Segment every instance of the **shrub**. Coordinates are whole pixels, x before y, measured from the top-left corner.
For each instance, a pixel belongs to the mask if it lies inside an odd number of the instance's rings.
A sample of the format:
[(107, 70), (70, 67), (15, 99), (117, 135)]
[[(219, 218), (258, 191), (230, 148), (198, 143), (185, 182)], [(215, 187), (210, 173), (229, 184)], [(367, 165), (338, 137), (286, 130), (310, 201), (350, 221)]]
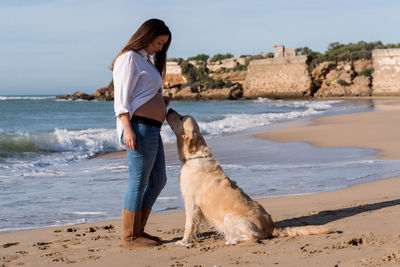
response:
[(209, 55), (203, 54), (198, 54), (198, 55), (191, 57), (188, 58), (188, 60), (204, 61), (207, 61), (209, 57)]
[(186, 60), (183, 60), (180, 65), (182, 73), (186, 78), (189, 83), (194, 83), (197, 79), (197, 71), (195, 67)]
[(185, 84), (190, 86), (192, 92), (196, 92), (200, 91), (204, 88), (214, 89), (215, 88), (221, 88), (225, 87), (225, 82), (221, 79), (213, 80), (209, 75), (209, 70), (206, 65), (205, 61), (200, 62), (197, 67), (197, 68), (188, 62), (188, 60), (184, 60), (180, 65), (182, 70), (182, 74), (186, 77), (188, 82)]
[(398, 44), (388, 44), (387, 43), (386, 48), (400, 48), (400, 43)]
[(234, 57), (233, 56), (233, 54), (229, 53), (225, 53), (227, 54), (217, 54), (213, 56), (210, 60), (211, 62), (215, 62), (217, 61), (226, 59)]
[(245, 65), (237, 65), (236, 67), (231, 70), (236, 71), (243, 71), (247, 70), (247, 66)]
[(252, 60), (263, 59), (264, 59), (264, 56), (260, 54), (256, 55), (250, 57), (246, 59), (246, 64), (245, 62), (246, 69), (247, 67)]
[(176, 62), (179, 64), (181, 64), (181, 63), (183, 60), (183, 58), (168, 58), (167, 61)]
[(270, 52), (266, 54), (266, 58), (274, 58), (275, 57), (274, 53)]
[(351, 84), (349, 84), (345, 81), (341, 79), (336, 81), (338, 82), (337, 83), (342, 86), (348, 86)]
[(220, 71), (221, 69), (221, 72), (228, 72), (232, 69), (229, 68), (221, 67)]
[(381, 41), (373, 42), (369, 42), (361, 41), (357, 43), (340, 44), (339, 42), (334, 42), (329, 44), (327, 51), (323, 54), (314, 51), (308, 48), (309, 47), (296, 48), (296, 55), (308, 55), (309, 59), (308, 63), (311, 70), (319, 63), (326, 61), (352, 61), (362, 59), (371, 59), (372, 55), (372, 50), (374, 49), (393, 48), (400, 47), (400, 44), (393, 44), (383, 45)]
[(373, 68), (367, 68), (369, 69), (365, 69), (358, 74), (359, 75), (361, 76), (372, 77)]
[(320, 57), (321, 59), (322, 54), (307, 47), (301, 47), (295, 49), (296, 55), (307, 55), (308, 57), (308, 64), (311, 70), (312, 69), (319, 63), (319, 61)]

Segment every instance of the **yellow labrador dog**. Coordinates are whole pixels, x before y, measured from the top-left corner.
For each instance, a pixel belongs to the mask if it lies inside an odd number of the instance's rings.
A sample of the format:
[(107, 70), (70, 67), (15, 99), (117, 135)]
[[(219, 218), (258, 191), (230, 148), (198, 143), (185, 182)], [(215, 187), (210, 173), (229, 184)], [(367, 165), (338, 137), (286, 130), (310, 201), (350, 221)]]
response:
[(201, 134), (199, 127), (194, 118), (187, 116), (182, 116), (170, 108), (167, 115), (167, 121), (176, 135), (179, 157), (182, 162), (179, 180), (182, 195), (184, 200), (186, 216), (185, 229), (183, 239), (176, 244), (187, 246), (195, 239), (200, 221), (204, 218), (221, 234), (225, 236), (227, 246), (243, 241), (253, 241), (269, 237), (320, 234), (332, 232), (332, 228), (325, 226), (311, 226), (284, 228), (276, 227), (270, 216), (259, 203), (253, 200), (238, 187), (235, 182), (230, 180), (223, 171), (218, 161), (214, 159)]

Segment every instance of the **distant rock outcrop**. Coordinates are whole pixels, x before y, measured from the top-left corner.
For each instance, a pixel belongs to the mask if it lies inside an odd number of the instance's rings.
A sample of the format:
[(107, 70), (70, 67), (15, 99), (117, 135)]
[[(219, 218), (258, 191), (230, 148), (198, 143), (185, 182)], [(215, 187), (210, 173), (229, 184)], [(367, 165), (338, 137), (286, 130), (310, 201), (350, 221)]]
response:
[(243, 91), (241, 83), (234, 83), (231, 87), (227, 88), (217, 89), (210, 89), (198, 90), (197, 88), (193, 88), (189, 86), (184, 86), (186, 87), (180, 88), (175, 87), (173, 88), (166, 88), (163, 90), (163, 94), (171, 97), (175, 100), (229, 100), (227, 99), (235, 100), (239, 99), (243, 97)]
[(56, 95), (56, 99), (71, 100), (92, 100), (94, 99), (93, 95), (89, 95), (85, 93), (78, 91), (71, 95), (66, 94), (57, 96)]
[(90, 101), (88, 100), (106, 101), (110, 101), (114, 100), (114, 90), (113, 81), (111, 81), (108, 86), (103, 87), (98, 89), (91, 95), (78, 91), (71, 95), (67, 94), (56, 96), (56, 99), (71, 100), (85, 100)]
[(101, 101), (109, 101), (114, 100), (114, 90), (113, 86), (109, 86), (111, 85), (97, 89), (93, 95), (94, 99)]
[(347, 62), (323, 62), (317, 65), (315, 69), (312, 72), (313, 83), (316, 87), (315, 97), (330, 97), (353, 96), (370, 96), (372, 92), (371, 83), (371, 78), (370, 74), (372, 70), (371, 60), (357, 60), (359, 61)]

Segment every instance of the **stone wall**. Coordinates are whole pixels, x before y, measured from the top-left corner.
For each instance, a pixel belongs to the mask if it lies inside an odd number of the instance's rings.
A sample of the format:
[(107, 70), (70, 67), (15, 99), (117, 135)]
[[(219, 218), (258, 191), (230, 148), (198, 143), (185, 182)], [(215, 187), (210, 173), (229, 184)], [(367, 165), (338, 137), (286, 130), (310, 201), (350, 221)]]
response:
[(166, 73), (164, 79), (163, 78), (164, 87), (168, 88), (172, 87), (179, 86), (187, 82), (186, 78), (182, 73), (181, 67), (179, 66), (177, 62), (174, 62), (168, 61), (166, 65)]
[(231, 71), (227, 72), (223, 72), (215, 73), (210, 74), (210, 77), (215, 80), (220, 79), (221, 79), (224, 81), (230, 80), (233, 83), (238, 83), (242, 84), (244, 83), (247, 72), (248, 71)]
[(255, 60), (251, 61), (248, 67), (245, 81), (243, 85), (244, 87), (244, 98), (270, 97), (300, 97), (309, 96), (311, 93), (312, 82), (307, 63), (307, 56), (286, 56), (274, 58)]
[(273, 48), (274, 50), (275, 48), (276, 52), (274, 55), (275, 58), (282, 57), (287, 57), (296, 56), (296, 54), (295, 49), (288, 49), (286, 48), (282, 45), (274, 45)]
[(372, 75), (373, 79), (373, 89), (372, 94), (377, 96), (381, 95), (388, 96), (400, 96), (400, 49), (376, 49), (372, 51), (372, 66), (374, 71)]

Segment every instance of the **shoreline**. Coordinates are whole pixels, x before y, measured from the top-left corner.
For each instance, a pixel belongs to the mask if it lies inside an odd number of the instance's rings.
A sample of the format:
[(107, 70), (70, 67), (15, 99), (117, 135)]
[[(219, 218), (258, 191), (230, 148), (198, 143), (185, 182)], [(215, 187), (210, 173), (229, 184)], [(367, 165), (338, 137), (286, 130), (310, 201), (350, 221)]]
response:
[(313, 124), (300, 126), (275, 131), (256, 134), (253, 136), (279, 142), (305, 142), (317, 147), (324, 147), (331, 148), (344, 147), (363, 148), (379, 150), (378, 155), (380, 159), (400, 159), (400, 142), (394, 142), (393, 138), (400, 135), (400, 99), (390, 101), (378, 101), (374, 106), (374, 110), (367, 112), (322, 117), (313, 119)]
[[(120, 221), (116, 220), (25, 230), (0, 234), (1, 240), (0, 262), (6, 266), (20, 264), (36, 266), (64, 265), (83, 266), (87, 265), (108, 266), (112, 264), (126, 265), (135, 260), (135, 266), (187, 266), (200, 265), (211, 266), (218, 265), (261, 266), (279, 264), (284, 266), (359, 265), (379, 265), (387, 263), (400, 264), (400, 246), (398, 224), (400, 217), (400, 177), (352, 185), (344, 189), (320, 193), (272, 197), (257, 199), (271, 215), (278, 226), (298, 226), (306, 224), (327, 224), (339, 232), (333, 234), (290, 238), (276, 238), (262, 241), (258, 243), (243, 243), (228, 248), (205, 224), (199, 230), (204, 233), (191, 249), (177, 246), (173, 243), (183, 236), (184, 212), (164, 212), (151, 215), (146, 229), (149, 233), (159, 236), (167, 242), (157, 248), (130, 251), (122, 250), (120, 246)], [(257, 134), (255, 136), (283, 142), (307, 142), (323, 147), (357, 147), (378, 149), (383, 156), (378, 159), (400, 159), (400, 154), (396, 139), (400, 124), (396, 122), (400, 115), (400, 101), (392, 99), (388, 102), (379, 98), (385, 103), (379, 103), (374, 111), (317, 118), (312, 125), (298, 125), (265, 133)], [(369, 136), (375, 136), (376, 140), (372, 145), (367, 137), (359, 141), (360, 135), (371, 122), (375, 124), (373, 131), (368, 131)], [(344, 139), (339, 133), (348, 126), (353, 126)], [(334, 133), (335, 137), (328, 140), (326, 133)], [(384, 118), (380, 125), (381, 133), (375, 123)]]

